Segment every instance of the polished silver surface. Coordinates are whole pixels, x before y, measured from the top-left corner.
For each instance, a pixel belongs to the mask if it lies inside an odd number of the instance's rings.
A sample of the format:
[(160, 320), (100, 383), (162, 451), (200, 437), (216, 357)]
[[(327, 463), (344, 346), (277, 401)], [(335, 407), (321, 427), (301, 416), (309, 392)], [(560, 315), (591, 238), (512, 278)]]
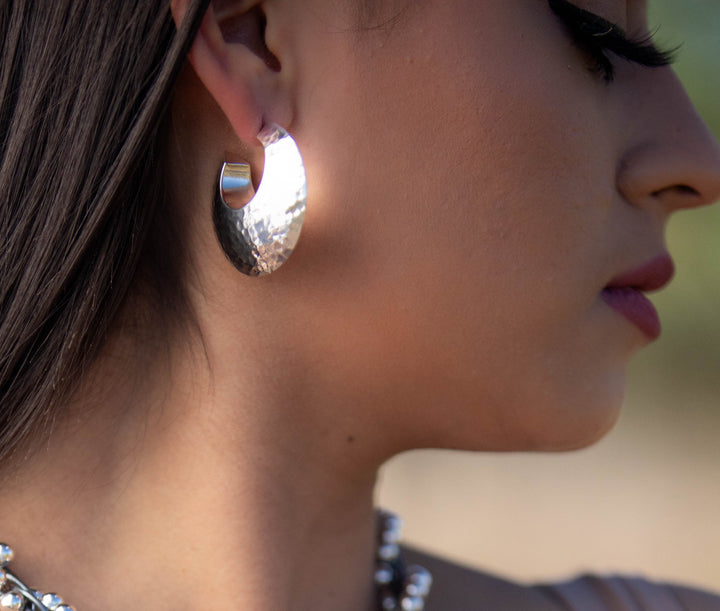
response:
[(221, 171), (220, 188), (223, 201), (229, 206), (234, 209), (238, 209), (244, 206), (251, 200), (254, 193), (254, 189), (252, 183), (250, 165), (241, 163), (239, 164), (225, 163)]
[(399, 547), (396, 543), (382, 544), (378, 549), (377, 554), (379, 558), (386, 562), (394, 560), (399, 557), (400, 551)]
[(398, 609), (398, 605), (397, 598), (393, 596), (389, 595), (383, 598), (380, 604), (382, 611), (394, 611)]
[(13, 558), (14, 554), (12, 549), (7, 545), (3, 543), (0, 543), (0, 567), (5, 567)]
[(419, 597), (424, 598), (428, 596), (433, 582), (430, 572), (426, 569), (416, 565), (414, 565), (407, 568), (406, 591), (409, 596)]
[(391, 565), (386, 563), (382, 563), (377, 566), (375, 573), (374, 578), (376, 584), (385, 586), (390, 584), (392, 581), (394, 576), (394, 572)]
[(307, 193), (305, 170), (297, 145), (284, 129), (274, 124), (263, 129), (258, 137), (265, 149), (264, 175), (254, 196), (249, 165), (225, 163), (221, 170), (213, 208), (213, 218), (218, 239), (226, 255), (238, 270), (250, 276), (266, 275), (278, 269), (290, 256), (298, 240), (304, 219)]
[(397, 544), (401, 538), (402, 528), (403, 524), (401, 518), (395, 515), (389, 514), (385, 511), (385, 515), (381, 516), (384, 523), (382, 534), (382, 539), (383, 543), (392, 544)]
[(21, 595), (14, 591), (3, 593), (0, 597), (0, 610), (6, 611), (19, 611), (23, 608), (25, 600)]
[[(62, 599), (56, 594), (45, 594), (29, 587), (7, 568), (0, 570), (0, 611), (76, 611), (73, 607), (63, 603)], [(14, 555), (10, 547), (0, 543), (0, 563), (4, 557), (3, 566), (7, 567)]]
[(401, 599), (401, 607), (402, 611), (423, 611), (425, 607), (424, 599), (420, 597), (406, 596)]
[(402, 521), (397, 515), (386, 511), (378, 511), (378, 546), (376, 550), (375, 582), (378, 589), (378, 606), (383, 611), (423, 611), (425, 607), (425, 600), (429, 594), (432, 583), (432, 578), (429, 572), (422, 567), (415, 565), (404, 568), (399, 543), (401, 537)]
[(57, 609), (63, 605), (63, 601), (61, 597), (54, 593), (47, 593), (41, 596), (41, 601), (47, 608), (52, 610), (57, 611)]

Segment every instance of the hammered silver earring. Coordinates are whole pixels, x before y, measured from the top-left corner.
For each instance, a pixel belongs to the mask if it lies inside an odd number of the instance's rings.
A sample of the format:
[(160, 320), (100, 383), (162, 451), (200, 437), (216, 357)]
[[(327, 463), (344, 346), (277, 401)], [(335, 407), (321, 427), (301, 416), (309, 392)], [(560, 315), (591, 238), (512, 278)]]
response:
[(305, 213), (307, 193), (306, 175), (301, 155), (295, 142), (284, 129), (276, 125), (270, 125), (263, 128), (258, 137), (265, 150), (265, 159), (263, 177), (257, 190), (254, 194), (249, 164), (224, 163), (221, 169), (213, 207), (213, 218), (217, 237), (226, 255), (237, 269), (250, 276), (266, 275), (278, 269), (289, 257), (298, 241)]

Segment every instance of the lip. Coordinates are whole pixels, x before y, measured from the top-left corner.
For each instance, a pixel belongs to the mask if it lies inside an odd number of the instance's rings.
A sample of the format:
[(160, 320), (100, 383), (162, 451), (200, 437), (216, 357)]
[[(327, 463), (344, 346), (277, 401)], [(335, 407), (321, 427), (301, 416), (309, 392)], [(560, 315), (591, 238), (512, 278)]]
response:
[(661, 333), (661, 324), (657, 310), (644, 293), (661, 289), (669, 283), (673, 276), (675, 269), (673, 261), (667, 253), (663, 254), (631, 270), (624, 272), (613, 278), (601, 292), (601, 296), (604, 302), (623, 316), (637, 327), (651, 340), (657, 339)]

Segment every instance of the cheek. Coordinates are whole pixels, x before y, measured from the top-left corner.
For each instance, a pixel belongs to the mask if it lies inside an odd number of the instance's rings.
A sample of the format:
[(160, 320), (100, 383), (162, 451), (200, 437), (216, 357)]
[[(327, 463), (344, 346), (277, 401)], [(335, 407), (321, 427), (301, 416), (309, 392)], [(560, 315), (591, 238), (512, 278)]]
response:
[[(395, 50), (362, 61), (366, 69), (356, 74), (346, 72), (307, 115), (316, 131), (304, 142), (312, 190), (304, 237), (317, 274), (305, 290), (323, 299), (308, 299), (312, 333), (300, 343), (317, 348), (307, 359), (321, 364), (323, 383), (339, 396), (364, 397), (379, 420), (397, 418), (407, 428), (408, 413), (425, 426), (408, 431), (411, 442), (487, 449), (562, 448), (587, 444), (606, 431), (616, 417), (624, 381), (625, 342), (608, 347), (607, 332), (595, 300), (602, 285), (602, 263), (612, 190), (612, 156), (591, 155), (584, 143), (595, 137), (594, 150), (604, 150), (602, 131), (592, 103), (582, 97), (567, 98), (563, 93), (578, 75), (532, 65), (540, 42), (526, 39), (500, 58), (501, 41), (485, 40), (482, 49), (472, 37), (445, 40), (402, 41)], [(423, 56), (402, 51), (422, 47)]]

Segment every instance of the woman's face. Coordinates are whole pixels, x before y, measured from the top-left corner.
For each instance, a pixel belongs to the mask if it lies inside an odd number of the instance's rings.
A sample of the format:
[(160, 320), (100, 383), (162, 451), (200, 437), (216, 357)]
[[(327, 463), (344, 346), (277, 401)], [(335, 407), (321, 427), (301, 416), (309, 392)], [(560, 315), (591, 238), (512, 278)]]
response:
[[(677, 209), (709, 203), (720, 195), (720, 153), (669, 68), (646, 68), (612, 56), (616, 78), (609, 85), (592, 67), (594, 59), (573, 40), (545, 0), (410, 0), (379, 6), (370, 28), (357, 29), (357, 2), (277, 0), (293, 15), (296, 57), (287, 68), (298, 90), (293, 132), (306, 159), (309, 188), (307, 219), (297, 251), (281, 274), (303, 296), (293, 306), (303, 324), (291, 341), (319, 393), (334, 410), (354, 406), (381, 430), (394, 430), (394, 443), (485, 449), (562, 449), (592, 443), (613, 425), (623, 396), (626, 365), (631, 354), (650, 341), (652, 321), (636, 291), (615, 289), (616, 308), (608, 304), (608, 284), (651, 286), (666, 281), (667, 263), (628, 279), (626, 274), (665, 254), (664, 231), (669, 214)], [(577, 0), (576, 4), (636, 34), (647, 33), (643, 0)]]

